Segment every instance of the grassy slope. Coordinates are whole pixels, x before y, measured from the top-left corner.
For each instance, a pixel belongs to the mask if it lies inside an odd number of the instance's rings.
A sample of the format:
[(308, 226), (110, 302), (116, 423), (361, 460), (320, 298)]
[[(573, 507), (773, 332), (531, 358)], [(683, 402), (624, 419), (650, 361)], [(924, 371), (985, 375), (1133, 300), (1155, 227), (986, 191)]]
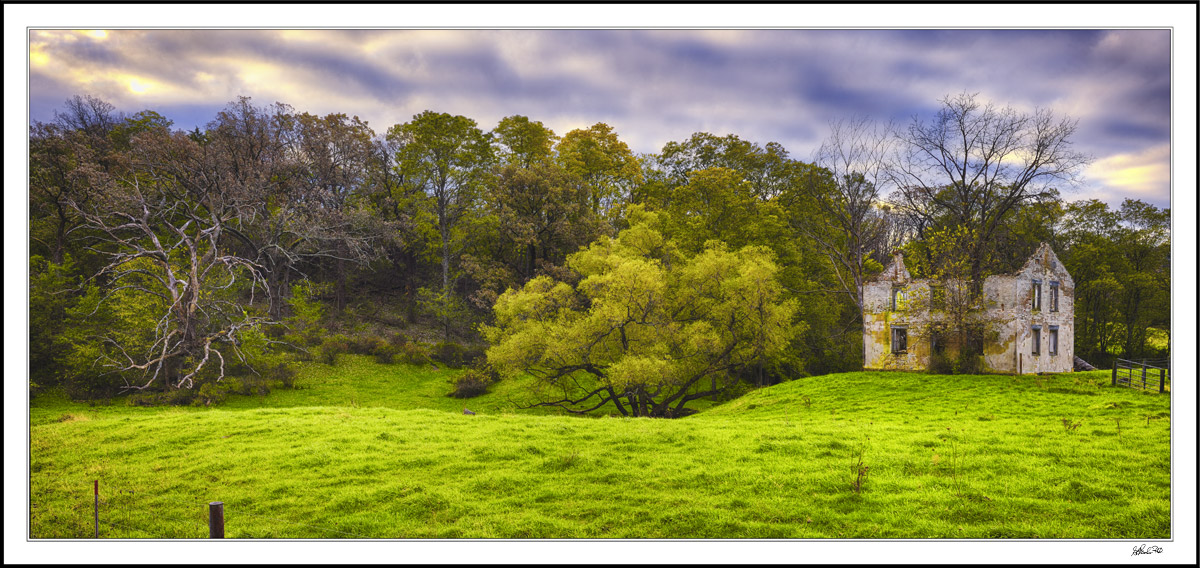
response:
[[(1161, 538), (1169, 536), (1169, 397), (1108, 387), (1105, 372), (1042, 377), (934, 377), (911, 373), (852, 373), (804, 379), (758, 391), (684, 420), (586, 419), (519, 410), (508, 400), (520, 385), (500, 383), (497, 392), (464, 402), (446, 397), (448, 370), (378, 365), (366, 357), (346, 356), (334, 370), (315, 363), (304, 369), (297, 390), (233, 399), (218, 408), (191, 409), (80, 405), (51, 397), (35, 400), (31, 411), (32, 529), (34, 538), (91, 536), (91, 479), (102, 480), (104, 535), (116, 537), (204, 537), (207, 500), (225, 501), (227, 536), (264, 538), (415, 537), (593, 538), (690, 538), (956, 537), (983, 538)], [(850, 489), (859, 453), (869, 471), (861, 494)], [(463, 405), (480, 415), (462, 416)]]

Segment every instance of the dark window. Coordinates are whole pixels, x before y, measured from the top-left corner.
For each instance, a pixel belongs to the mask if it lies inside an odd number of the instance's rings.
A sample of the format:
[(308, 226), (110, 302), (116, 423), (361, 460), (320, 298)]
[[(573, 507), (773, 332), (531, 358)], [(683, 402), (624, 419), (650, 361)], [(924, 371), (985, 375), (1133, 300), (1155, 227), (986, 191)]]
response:
[(930, 290), (930, 308), (934, 310), (944, 310), (946, 301), (946, 292), (944, 286), (939, 286), (931, 285)]
[(897, 354), (907, 353), (907, 329), (903, 327), (892, 327), (892, 353)]
[(939, 329), (935, 329), (930, 332), (931, 349), (934, 354), (941, 355), (945, 353), (946, 343), (947, 338), (944, 332)]
[(1050, 312), (1058, 312), (1059, 283), (1058, 282), (1050, 282)]
[(1050, 355), (1058, 355), (1058, 337), (1059, 335), (1058, 326), (1050, 326), (1048, 340), (1049, 346), (1048, 350)]
[(1032, 326), (1032, 346), (1031, 353), (1034, 355), (1039, 355), (1040, 353), (1041, 330), (1040, 326)]
[(1032, 280), (1032, 310), (1041, 310), (1041, 299), (1042, 289), (1040, 280)]

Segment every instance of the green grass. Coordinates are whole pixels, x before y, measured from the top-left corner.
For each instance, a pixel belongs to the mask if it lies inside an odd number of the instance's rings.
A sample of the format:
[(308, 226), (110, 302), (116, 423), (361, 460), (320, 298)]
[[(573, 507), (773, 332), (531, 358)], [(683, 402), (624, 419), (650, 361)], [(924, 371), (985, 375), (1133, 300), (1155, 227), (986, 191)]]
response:
[[(488, 395), (464, 401), (448, 398), (450, 371), (375, 363), (367, 357), (347, 356), (334, 368), (314, 363), (303, 368), (296, 390), (278, 390), (265, 397), (235, 397), (217, 408), (147, 408), (77, 404), (52, 395), (36, 398), (31, 407), (31, 530), (33, 538), (89, 538), (92, 534), (92, 479), (100, 479), (102, 538), (205, 538), (207, 501), (225, 502), (227, 538), (1170, 538), (1170, 397), (1109, 386), (1106, 371), (1041, 377), (955, 376), (868, 372), (813, 377), (766, 388), (684, 419), (583, 418), (516, 409), (520, 381), (501, 382)], [(854, 487), (859, 458), (867, 469), (859, 492)], [(479, 415), (461, 415), (464, 405)]]

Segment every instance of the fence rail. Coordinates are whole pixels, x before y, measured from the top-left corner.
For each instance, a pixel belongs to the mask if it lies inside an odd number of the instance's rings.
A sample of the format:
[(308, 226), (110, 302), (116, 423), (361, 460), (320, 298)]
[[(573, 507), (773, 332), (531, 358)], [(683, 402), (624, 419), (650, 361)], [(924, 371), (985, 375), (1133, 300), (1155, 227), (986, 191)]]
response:
[(1112, 385), (1136, 388), (1145, 391), (1156, 389), (1160, 393), (1165, 392), (1168, 379), (1168, 367), (1149, 364), (1145, 361), (1133, 361), (1119, 358), (1114, 361), (1112, 373)]

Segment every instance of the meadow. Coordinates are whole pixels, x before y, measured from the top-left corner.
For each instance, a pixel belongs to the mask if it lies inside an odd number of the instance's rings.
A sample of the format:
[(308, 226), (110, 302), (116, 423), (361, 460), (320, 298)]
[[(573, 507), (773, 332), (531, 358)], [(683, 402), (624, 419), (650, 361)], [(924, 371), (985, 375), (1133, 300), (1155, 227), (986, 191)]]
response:
[(102, 538), (205, 538), (208, 501), (224, 501), (227, 538), (900, 538), (1045, 539), (1170, 538), (1170, 396), (1111, 387), (1106, 371), (1040, 376), (946, 376), (896, 372), (856, 372), (805, 378), (754, 391), (682, 419), (564, 416), (545, 409), (522, 410), (513, 402), (521, 381), (502, 381), (481, 397), (465, 400), (449, 398), (451, 370), (378, 363), (366, 356), (344, 355), (335, 366), (305, 363), (293, 389), (278, 389), (265, 396), (235, 396), (215, 407), (147, 407), (77, 403), (51, 392), (32, 399), (30, 411), (30, 522), (32, 538), (92, 538), (94, 480), (100, 480)]

